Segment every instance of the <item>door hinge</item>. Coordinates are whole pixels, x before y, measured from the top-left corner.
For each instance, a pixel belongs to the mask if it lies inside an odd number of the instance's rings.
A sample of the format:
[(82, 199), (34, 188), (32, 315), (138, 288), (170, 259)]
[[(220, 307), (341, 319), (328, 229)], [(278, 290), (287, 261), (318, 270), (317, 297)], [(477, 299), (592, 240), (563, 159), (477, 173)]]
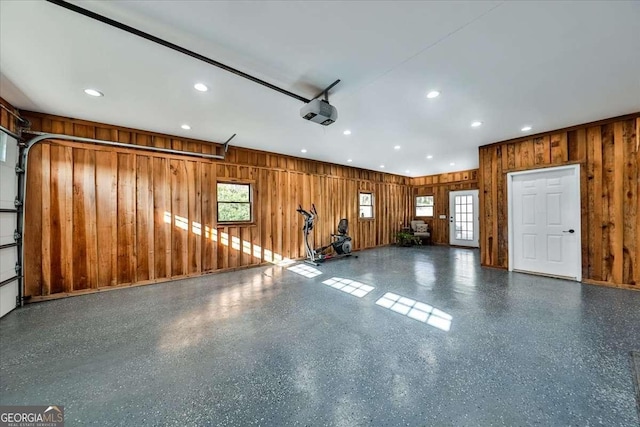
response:
[(15, 230), (13, 235), (14, 241), (18, 242), (22, 237), (20, 233), (16, 230)]

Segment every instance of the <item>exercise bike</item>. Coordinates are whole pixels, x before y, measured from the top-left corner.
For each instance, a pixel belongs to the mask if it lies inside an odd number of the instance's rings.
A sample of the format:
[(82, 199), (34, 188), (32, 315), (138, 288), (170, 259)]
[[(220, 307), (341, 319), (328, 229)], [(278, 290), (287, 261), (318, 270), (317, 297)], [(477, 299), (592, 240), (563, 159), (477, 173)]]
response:
[[(333, 241), (328, 245), (314, 249), (309, 242), (309, 234), (313, 229), (315, 221), (318, 216), (314, 203), (312, 207), (309, 211), (304, 210), (301, 205), (296, 211), (304, 217), (303, 233), (307, 258), (304, 262), (317, 266), (322, 262), (334, 258), (345, 256), (351, 256), (352, 247), (351, 238), (348, 234), (348, 219), (344, 218), (339, 221), (337, 228), (339, 234), (331, 234)], [(333, 253), (327, 251), (333, 248)]]

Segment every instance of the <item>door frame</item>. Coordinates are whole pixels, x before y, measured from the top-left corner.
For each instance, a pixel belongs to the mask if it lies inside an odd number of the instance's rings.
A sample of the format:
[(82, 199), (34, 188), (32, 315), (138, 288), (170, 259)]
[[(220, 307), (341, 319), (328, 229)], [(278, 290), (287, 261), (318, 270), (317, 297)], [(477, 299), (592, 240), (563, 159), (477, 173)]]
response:
[[(459, 246), (473, 248), (479, 248), (480, 244), (480, 222), (479, 201), (479, 189), (468, 189), (464, 190), (453, 190), (449, 191), (449, 199), (448, 201), (449, 207), (448, 211), (449, 215), (448, 222), (449, 220), (449, 232), (448, 241), (450, 246)], [(473, 193), (474, 219), (474, 239), (471, 245), (451, 244), (452, 236), (455, 231), (455, 222), (454, 213), (452, 207), (452, 201), (456, 194), (457, 193)]]
[[(513, 271), (513, 242), (514, 238), (513, 233), (514, 229), (513, 220), (513, 181), (514, 177), (530, 174), (563, 170), (574, 170), (576, 194), (572, 194), (578, 205), (576, 226), (575, 227), (576, 233), (579, 243), (576, 248), (577, 252), (576, 263), (576, 274), (575, 281), (582, 282), (582, 253), (581, 212), (581, 180), (580, 175), (581, 171), (580, 164), (575, 164), (552, 167), (547, 167), (507, 173), (506, 180), (507, 178), (508, 236), (508, 271)], [(561, 276), (554, 276), (568, 279), (573, 279), (573, 277)]]

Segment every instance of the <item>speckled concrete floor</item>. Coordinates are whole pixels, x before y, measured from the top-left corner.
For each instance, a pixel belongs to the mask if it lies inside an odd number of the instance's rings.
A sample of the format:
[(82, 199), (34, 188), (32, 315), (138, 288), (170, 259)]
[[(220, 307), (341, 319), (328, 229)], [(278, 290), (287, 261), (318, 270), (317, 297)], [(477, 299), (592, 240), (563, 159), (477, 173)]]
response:
[[(30, 305), (0, 319), (0, 404), (64, 404), (68, 426), (218, 425), (447, 426), (585, 426), (589, 425), (628, 426), (638, 425), (628, 351), (640, 348), (640, 292), (609, 289), (479, 267), (478, 251), (440, 247), (400, 248), (390, 247), (360, 252), (360, 258), (336, 260), (319, 267), (323, 274), (309, 279), (278, 266), (255, 269)], [(453, 317), (448, 332), (374, 304), (387, 291), (434, 306)], [(360, 299), (321, 283), (334, 276), (353, 279), (376, 288)]]

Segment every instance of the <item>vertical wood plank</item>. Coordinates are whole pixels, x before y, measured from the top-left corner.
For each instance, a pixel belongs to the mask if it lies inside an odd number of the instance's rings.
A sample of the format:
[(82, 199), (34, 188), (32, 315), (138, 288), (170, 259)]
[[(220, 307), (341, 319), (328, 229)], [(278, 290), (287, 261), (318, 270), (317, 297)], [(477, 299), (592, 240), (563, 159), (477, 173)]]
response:
[(100, 255), (98, 259), (98, 276), (97, 287), (113, 286), (118, 284), (117, 247), (118, 213), (117, 209), (118, 169), (118, 160), (117, 153), (113, 151), (97, 151), (95, 155), (96, 161), (96, 204), (97, 226), (97, 244), (100, 249)]
[(118, 153), (118, 173), (117, 180), (118, 184), (117, 207), (118, 228), (117, 249), (118, 284), (124, 284), (135, 282), (134, 244), (135, 242), (135, 170), (134, 166), (135, 162), (135, 155)]

